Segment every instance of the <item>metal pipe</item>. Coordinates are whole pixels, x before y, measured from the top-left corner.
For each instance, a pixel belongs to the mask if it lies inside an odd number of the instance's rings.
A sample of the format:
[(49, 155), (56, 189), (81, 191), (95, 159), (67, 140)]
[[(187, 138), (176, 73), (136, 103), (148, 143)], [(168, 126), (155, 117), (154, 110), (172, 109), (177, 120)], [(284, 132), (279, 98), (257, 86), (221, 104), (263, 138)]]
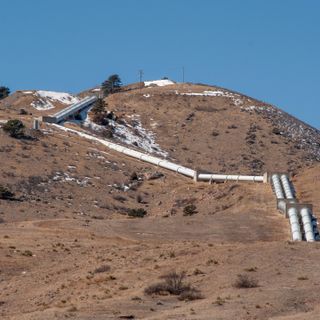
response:
[(244, 181), (259, 182), (263, 182), (263, 176), (256, 176), (236, 175), (232, 175), (212, 174), (201, 174), (201, 172), (198, 176), (198, 180), (201, 181), (211, 181), (215, 180), (226, 181), (230, 180), (233, 181)]
[(291, 207), (288, 211), (288, 215), (290, 223), (292, 236), (292, 240), (295, 241), (302, 241), (302, 236), (299, 221), (298, 216), (298, 212), (296, 208), (295, 207)]
[(285, 198), (282, 186), (280, 180), (279, 175), (277, 174), (273, 174), (271, 178), (274, 189), (274, 191), (276, 195), (277, 199), (283, 199)]
[(163, 168), (173, 171), (192, 178), (194, 177), (195, 171), (191, 169), (185, 167), (156, 157), (145, 154), (138, 151), (127, 148), (122, 146), (90, 135), (79, 131), (61, 126), (60, 125), (52, 124), (54, 126), (60, 129), (68, 132), (72, 132), (89, 140), (92, 140), (100, 143), (106, 146), (111, 149), (122, 153), (145, 162), (148, 162)]
[(286, 198), (289, 199), (294, 199), (294, 197), (290, 183), (288, 178), (287, 175), (283, 174), (282, 176), (281, 174), (281, 181), (285, 194)]
[[(61, 126), (60, 125), (52, 124), (55, 127), (65, 131), (74, 133), (85, 138), (98, 142), (104, 145), (113, 150), (120, 152), (129, 156), (158, 166), (192, 178), (194, 178), (196, 171), (192, 169), (152, 156), (122, 146), (93, 136), (79, 131)], [(263, 176), (251, 176), (229, 175), (205, 174), (198, 174), (199, 180), (208, 180), (206, 181), (215, 180), (222, 180), (245, 181), (254, 181), (263, 182)]]
[(309, 208), (305, 207), (300, 210), (300, 214), (302, 218), (303, 227), (306, 240), (306, 241), (311, 242), (315, 241), (315, 237), (314, 235), (313, 228), (311, 220), (311, 215), (312, 215)]

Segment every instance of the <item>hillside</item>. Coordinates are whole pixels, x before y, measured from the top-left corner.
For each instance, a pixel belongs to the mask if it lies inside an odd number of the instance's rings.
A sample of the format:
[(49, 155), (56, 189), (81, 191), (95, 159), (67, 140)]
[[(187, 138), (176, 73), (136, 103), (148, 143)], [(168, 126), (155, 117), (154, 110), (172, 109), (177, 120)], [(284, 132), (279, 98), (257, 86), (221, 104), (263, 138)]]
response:
[[(101, 319), (211, 319), (215, 317), (221, 319), (315, 319), (320, 310), (318, 261), (320, 257), (319, 243), (291, 243), (288, 221), (276, 210), (274, 195), (269, 185), (252, 183), (196, 183), (177, 174), (126, 157), (103, 146), (43, 123), (41, 133), (29, 132), (35, 139), (13, 139), (0, 130), (0, 184), (15, 193), (11, 200), (1, 200), (0, 221), (0, 311), (1, 319)], [(173, 160), (189, 167), (215, 172), (261, 174), (266, 171), (290, 171), (294, 173), (294, 180), (299, 200), (313, 203), (315, 215), (320, 212), (320, 165), (319, 160), (320, 132), (274, 107), (237, 93), (216, 87), (190, 84), (175, 84), (168, 81), (165, 86), (149, 83), (143, 88), (133, 84), (107, 98), (108, 110), (117, 117), (109, 122), (114, 128), (113, 140), (140, 150)], [(34, 116), (46, 115), (61, 109), (76, 100), (76, 96), (31, 90), (17, 92), (0, 102), (0, 120), (19, 118), (30, 128)], [(191, 301), (179, 300), (175, 295), (146, 295), (143, 289), (160, 281), (159, 277), (173, 270), (186, 272), (186, 281), (201, 292), (202, 299)], [(86, 110), (80, 119), (69, 121), (66, 126), (100, 135), (102, 129), (92, 123), (90, 110)], [(258, 281), (258, 287), (246, 289), (233, 287), (239, 273)], [(147, 213), (144, 218), (129, 217), (137, 209), (144, 209)], [(187, 205), (195, 205), (196, 213), (190, 216), (184, 215)]]

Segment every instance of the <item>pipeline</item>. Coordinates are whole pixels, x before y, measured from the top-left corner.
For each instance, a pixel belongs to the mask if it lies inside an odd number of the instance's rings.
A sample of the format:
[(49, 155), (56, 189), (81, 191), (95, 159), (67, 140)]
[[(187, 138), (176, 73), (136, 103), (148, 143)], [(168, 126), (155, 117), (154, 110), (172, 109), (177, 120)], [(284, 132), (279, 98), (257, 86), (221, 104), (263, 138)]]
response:
[[(191, 178), (195, 178), (200, 181), (209, 181), (218, 180), (228, 181), (226, 180), (235, 181), (265, 182), (263, 176), (224, 175), (220, 174), (202, 173), (198, 174), (196, 171), (186, 167), (178, 165), (169, 161), (152, 156), (143, 153), (96, 137), (70, 128), (67, 128), (57, 124), (50, 124), (53, 126), (64, 131), (73, 133), (92, 141), (98, 142), (106, 146), (111, 149), (129, 156), (175, 172)], [(271, 179), (277, 199), (288, 199), (293, 200), (294, 196), (287, 176), (285, 175), (273, 174)], [(292, 238), (295, 241), (302, 241), (302, 236), (297, 208), (291, 207), (287, 210), (291, 228)], [(303, 207), (301, 214), (307, 242), (308, 241), (314, 241), (314, 236), (309, 209)], [(285, 200), (280, 204), (284, 211), (286, 207)]]
[[(288, 215), (291, 227), (292, 237), (294, 241), (302, 241), (302, 234), (299, 221), (299, 216), (301, 217), (303, 230), (305, 238), (307, 242), (311, 242), (315, 241), (314, 231), (311, 218), (312, 214), (309, 208), (306, 207), (302, 208), (298, 206), (295, 207), (291, 205), (291, 206), (288, 210)], [(280, 196), (289, 200), (295, 200), (294, 191), (288, 178), (287, 174), (282, 174), (279, 181), (279, 175), (275, 174), (272, 176), (272, 180), (278, 200)], [(281, 201), (278, 205), (278, 209), (285, 211), (286, 203)], [(280, 181), (284, 192), (284, 194), (279, 191), (279, 183)], [(278, 193), (276, 192), (278, 187)]]
[(273, 174), (271, 178), (274, 189), (277, 199), (283, 199), (285, 198), (279, 176), (278, 174)]
[(236, 175), (232, 175), (212, 174), (201, 174), (201, 172), (198, 176), (198, 180), (201, 181), (211, 181), (215, 180), (219, 181), (228, 181), (226, 180), (235, 181), (245, 181), (258, 182), (262, 182), (264, 181), (264, 177), (262, 176), (256, 176)]
[(295, 241), (302, 241), (302, 237), (299, 220), (298, 217), (298, 212), (296, 208), (295, 207), (291, 207), (288, 211), (288, 215), (290, 223), (292, 236), (292, 240)]
[[(286, 175), (281, 175), (281, 178), (278, 173), (271, 176), (271, 180), (276, 197), (279, 200), (278, 205), (278, 209), (285, 213), (286, 209), (286, 201), (283, 199), (293, 199), (293, 195), (291, 189), (290, 184)], [(293, 241), (302, 241), (302, 235), (299, 220), (298, 212), (296, 208), (292, 207), (287, 211), (290, 224), (291, 232)]]
[(113, 150), (120, 152), (129, 156), (158, 166), (175, 172), (191, 178), (193, 178), (197, 176), (198, 180), (207, 181), (219, 180), (228, 181), (226, 180), (235, 181), (244, 181), (263, 182), (263, 176), (252, 176), (230, 175), (204, 174), (198, 174), (195, 170), (173, 163), (169, 161), (145, 154), (141, 152), (110, 142), (76, 130), (68, 128), (55, 124), (50, 124), (60, 129), (65, 131), (74, 133), (89, 140), (93, 140), (102, 144)]
[(311, 219), (312, 214), (308, 208), (302, 208), (300, 211), (301, 216), (305, 235), (306, 241), (311, 242), (315, 241), (315, 238), (312, 224)]
[(281, 181), (285, 194), (285, 195), (287, 199), (294, 199), (294, 195), (291, 187), (290, 182), (287, 175), (283, 174), (281, 176)]

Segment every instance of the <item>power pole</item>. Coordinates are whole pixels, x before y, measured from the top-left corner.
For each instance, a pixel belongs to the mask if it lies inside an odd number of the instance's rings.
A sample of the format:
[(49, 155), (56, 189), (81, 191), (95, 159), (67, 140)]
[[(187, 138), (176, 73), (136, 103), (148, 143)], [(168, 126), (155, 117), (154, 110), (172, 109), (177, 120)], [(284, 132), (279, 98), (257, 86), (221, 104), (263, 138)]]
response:
[(144, 73), (142, 69), (140, 69), (139, 72), (140, 86), (142, 89), (142, 83), (143, 75)]
[(185, 80), (185, 68), (183, 65), (182, 70), (182, 81), (184, 84)]

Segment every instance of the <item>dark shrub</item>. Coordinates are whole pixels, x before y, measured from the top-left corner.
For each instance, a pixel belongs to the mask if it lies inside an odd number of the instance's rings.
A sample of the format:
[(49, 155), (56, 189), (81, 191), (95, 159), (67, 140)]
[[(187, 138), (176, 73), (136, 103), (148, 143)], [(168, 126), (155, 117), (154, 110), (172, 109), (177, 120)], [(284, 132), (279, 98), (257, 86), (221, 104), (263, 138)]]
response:
[(137, 217), (142, 218), (147, 214), (146, 210), (142, 208), (137, 208), (139, 209), (129, 209), (128, 212), (128, 216), (133, 217)]
[(195, 205), (194, 204), (190, 204), (186, 206), (185, 206), (183, 210), (184, 216), (189, 216), (197, 213), (197, 209)]
[(107, 139), (111, 139), (113, 137), (114, 131), (113, 127), (108, 127), (102, 131), (102, 136)]
[(22, 121), (21, 121), (17, 119), (13, 119), (15, 120), (10, 120), (6, 122), (3, 126), (3, 130), (7, 133), (12, 137), (16, 138), (20, 138), (24, 136), (24, 131), (25, 127)]
[(234, 287), (239, 288), (253, 288), (258, 287), (258, 281), (247, 276), (248, 275), (243, 275), (239, 274), (237, 279), (235, 283), (234, 282)]
[(203, 298), (199, 291), (192, 287), (188, 284), (184, 283), (184, 280), (186, 276), (185, 272), (178, 273), (173, 271), (160, 277), (164, 281), (151, 285), (145, 289), (145, 294), (150, 295), (163, 295), (165, 294), (178, 295), (180, 300), (192, 300), (199, 299)]
[(10, 94), (10, 90), (9, 88), (4, 86), (0, 86), (0, 100), (5, 98)]
[(102, 273), (110, 271), (110, 269), (111, 269), (109, 265), (103, 265), (99, 267), (94, 270), (94, 273)]
[(9, 189), (5, 187), (0, 185), (0, 199), (9, 200), (13, 199), (14, 195), (14, 193), (12, 193)]

